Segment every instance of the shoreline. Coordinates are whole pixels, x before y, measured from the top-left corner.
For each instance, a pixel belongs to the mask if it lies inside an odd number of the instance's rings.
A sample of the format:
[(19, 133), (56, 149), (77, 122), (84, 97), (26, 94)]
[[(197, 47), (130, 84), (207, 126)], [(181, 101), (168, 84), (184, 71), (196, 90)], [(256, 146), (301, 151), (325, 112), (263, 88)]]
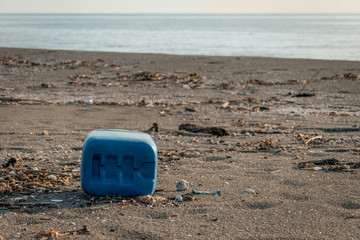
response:
[(26, 48), (8, 47), (4, 47), (0, 46), (1, 53), (5, 50), (14, 51), (20, 50), (25, 51), (25, 50), (32, 51), (48, 51), (67, 52), (82, 53), (105, 54), (124, 54), (129, 55), (127, 54), (144, 55), (154, 55), (167, 56), (190, 57), (200, 57), (217, 58), (215, 57), (224, 58), (251, 58), (268, 59), (272, 59), (295, 60), (303, 60), (324, 61), (328, 61), (351, 62), (360, 62), (360, 60), (332, 59), (328, 59), (306, 58), (299, 58), (295, 57), (291, 58), (282, 57), (260, 56), (243, 56), (239, 55), (239, 56), (234, 55), (234, 56), (228, 55), (230, 56), (220, 55), (194, 55), (182, 54), (162, 53), (158, 53), (136, 52), (123, 52), (105, 51), (83, 50), (61, 49), (54, 49), (32, 48)]

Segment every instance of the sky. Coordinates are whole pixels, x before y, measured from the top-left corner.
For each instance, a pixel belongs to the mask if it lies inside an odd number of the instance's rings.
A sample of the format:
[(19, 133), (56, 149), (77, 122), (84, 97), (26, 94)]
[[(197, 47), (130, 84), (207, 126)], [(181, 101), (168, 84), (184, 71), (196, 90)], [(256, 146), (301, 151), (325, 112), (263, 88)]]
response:
[(0, 13), (360, 13), (360, 0), (0, 0)]

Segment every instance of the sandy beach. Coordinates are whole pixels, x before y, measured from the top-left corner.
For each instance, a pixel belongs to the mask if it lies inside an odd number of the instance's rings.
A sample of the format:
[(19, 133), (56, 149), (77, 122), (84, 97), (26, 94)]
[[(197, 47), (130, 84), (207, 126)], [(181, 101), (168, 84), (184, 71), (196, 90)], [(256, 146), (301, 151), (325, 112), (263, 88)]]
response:
[[(41, 50), (0, 48), (0, 235), (5, 239), (88, 239), (360, 239), (360, 62), (299, 59), (286, 59), (251, 57), (221, 57)], [(82, 147), (86, 134), (95, 129), (122, 129), (146, 132), (152, 136), (158, 148), (158, 176), (155, 194), (147, 198), (91, 197), (82, 192), (80, 185), (80, 170)], [(187, 191), (177, 192), (175, 182), (186, 179), (191, 184)], [(191, 190), (210, 191), (221, 190), (221, 195), (192, 195)], [(185, 195), (183, 203), (172, 200), (177, 195)]]

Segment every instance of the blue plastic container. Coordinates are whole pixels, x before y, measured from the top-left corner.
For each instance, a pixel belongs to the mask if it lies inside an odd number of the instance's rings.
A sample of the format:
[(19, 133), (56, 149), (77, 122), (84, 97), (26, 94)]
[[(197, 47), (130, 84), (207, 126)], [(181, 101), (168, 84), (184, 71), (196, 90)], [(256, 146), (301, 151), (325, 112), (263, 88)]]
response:
[(118, 195), (132, 197), (142, 195), (152, 194), (156, 188), (157, 170), (157, 149), (155, 143), (151, 137), (145, 133), (121, 130), (94, 130), (88, 134), (84, 143), (83, 148), (81, 170), (81, 183), (83, 191), (90, 195), (101, 196), (113, 196)]

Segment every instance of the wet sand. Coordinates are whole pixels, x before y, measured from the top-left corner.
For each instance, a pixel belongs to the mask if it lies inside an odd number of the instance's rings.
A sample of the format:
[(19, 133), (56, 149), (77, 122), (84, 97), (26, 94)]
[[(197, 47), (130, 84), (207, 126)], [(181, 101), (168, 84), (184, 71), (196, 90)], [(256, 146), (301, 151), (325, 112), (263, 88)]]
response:
[[(0, 208), (0, 234), (6, 239), (16, 238), (32, 239), (57, 233), (61, 238), (94, 239), (340, 239), (360, 239), (360, 135), (358, 130), (360, 115), (360, 62), (246, 57), (218, 57), (64, 51), (0, 48), (0, 164), (4, 165), (0, 172), (1, 191)], [(158, 131), (148, 131), (157, 145), (159, 151), (157, 191), (153, 195), (159, 202), (147, 202), (143, 199), (97, 198), (85, 195), (81, 190), (79, 174), (82, 146), (85, 136), (89, 131), (102, 128), (147, 131), (154, 123), (158, 124)], [(221, 136), (208, 133), (179, 130), (179, 126), (185, 123), (225, 130), (229, 135)], [(171, 199), (176, 195), (189, 193), (192, 189), (205, 191), (222, 190), (221, 196), (195, 195), (190, 201), (176, 202)], [(185, 178), (190, 184), (190, 189), (177, 193), (175, 182)], [(353, 127), (351, 131), (326, 131), (326, 128)], [(16, 166), (10, 169), (6, 164), (11, 159), (16, 159)], [(28, 183), (35, 180), (42, 184), (29, 187)]]

